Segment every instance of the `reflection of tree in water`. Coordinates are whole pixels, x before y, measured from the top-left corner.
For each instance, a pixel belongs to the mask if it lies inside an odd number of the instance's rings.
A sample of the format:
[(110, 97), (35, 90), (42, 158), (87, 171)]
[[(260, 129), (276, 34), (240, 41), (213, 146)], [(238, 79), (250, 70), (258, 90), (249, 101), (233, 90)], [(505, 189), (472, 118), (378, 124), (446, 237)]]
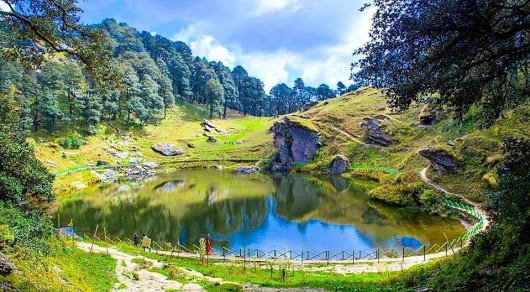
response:
[(181, 241), (186, 243), (195, 242), (201, 237), (205, 236), (208, 231), (212, 235), (215, 242), (227, 245), (226, 238), (235, 231), (244, 230), (250, 230), (262, 224), (268, 213), (267, 198), (256, 198), (252, 199), (227, 200), (215, 202), (210, 205), (208, 203), (191, 205), (188, 213), (181, 219), (184, 236), (181, 236)]
[[(96, 207), (89, 201), (80, 200), (70, 201), (61, 208), (61, 218), (75, 218), (75, 225), (78, 230), (90, 234), (99, 223), (101, 233), (104, 225), (108, 233), (121, 238), (131, 237), (134, 232), (141, 234), (145, 233), (155, 240), (165, 242), (175, 242), (179, 241), (183, 244), (196, 243), (200, 237), (204, 237), (206, 232), (219, 235), (223, 237), (243, 228), (251, 229), (261, 224), (266, 217), (268, 210), (266, 198), (234, 200), (226, 200), (214, 202), (209, 202), (207, 197), (203, 203), (189, 205), (185, 214), (171, 214), (170, 209), (163, 205), (150, 205), (150, 197), (137, 197), (132, 204), (108, 204), (104, 208)], [(178, 198), (173, 203), (178, 204)], [(212, 193), (212, 188), (207, 191)]]
[(277, 206), (276, 210), (279, 215), (288, 219), (295, 219), (300, 218), (319, 207), (320, 203), (320, 189), (313, 183), (301, 177), (283, 176), (275, 176), (273, 180), (276, 190), (275, 197), (277, 202)]

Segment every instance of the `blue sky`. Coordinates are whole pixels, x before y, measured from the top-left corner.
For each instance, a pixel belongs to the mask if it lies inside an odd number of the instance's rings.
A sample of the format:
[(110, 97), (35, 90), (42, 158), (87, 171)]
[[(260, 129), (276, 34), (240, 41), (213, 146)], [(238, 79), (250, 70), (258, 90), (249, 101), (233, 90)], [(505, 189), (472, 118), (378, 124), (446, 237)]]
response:
[(184, 41), (191, 47), (195, 55), (204, 56), (211, 60), (219, 60), (230, 66), (242, 65), (253, 75), (265, 82), (267, 91), (276, 83), (285, 82), (290, 86), (296, 77), (302, 77), (306, 83), (315, 86), (324, 82), (334, 87), (338, 80), (348, 83), (349, 65), (353, 60), (351, 52), (368, 40), (368, 32), (373, 11), (369, 10), (361, 13), (357, 10), (368, 0), (178, 0), (81, 0), (80, 5), (84, 11), (82, 21), (88, 24), (99, 22), (105, 18), (114, 18), (121, 22), (125, 22), (138, 29), (156, 33), (174, 40)]

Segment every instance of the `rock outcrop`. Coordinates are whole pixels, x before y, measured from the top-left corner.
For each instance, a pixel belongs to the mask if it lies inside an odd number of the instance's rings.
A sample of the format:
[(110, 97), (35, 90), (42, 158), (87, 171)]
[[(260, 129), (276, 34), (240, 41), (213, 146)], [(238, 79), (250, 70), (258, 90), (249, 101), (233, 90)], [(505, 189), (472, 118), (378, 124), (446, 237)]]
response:
[(317, 151), (322, 144), (320, 134), (314, 129), (309, 128), (299, 123), (294, 122), (287, 117), (285, 117), (283, 122), (275, 122), (271, 130), (274, 132), (274, 145), (279, 151), (274, 155), (271, 168), (272, 172), (288, 172), (290, 169), (293, 163), (304, 163), (309, 161), (315, 156)]
[(336, 155), (331, 162), (330, 173), (333, 175), (339, 175), (345, 172), (348, 168), (349, 163), (349, 159), (342, 155)]
[(420, 125), (424, 126), (433, 125), (440, 121), (444, 117), (443, 112), (441, 108), (432, 104), (426, 104), (422, 109), (420, 113), (419, 118)]
[(365, 130), (365, 140), (369, 143), (382, 146), (389, 146), (392, 142), (390, 135), (385, 131), (386, 123), (386, 117), (381, 115), (380, 116), (363, 118), (361, 123), (361, 127)]
[(5, 276), (6, 276), (10, 274), (15, 270), (15, 266), (14, 265), (6, 256), (1, 253), (0, 254), (0, 275)]
[(183, 149), (176, 149), (175, 145), (171, 144), (168, 144), (158, 143), (150, 147), (155, 151), (165, 156), (174, 156), (181, 155), (185, 152)]
[(459, 160), (456, 158), (445, 149), (437, 149), (432, 146), (430, 146), (424, 149), (423, 149), (418, 152), (421, 156), (429, 160), (433, 168), (434, 169), (439, 172), (450, 172), (452, 173), (461, 171), (462, 167)]

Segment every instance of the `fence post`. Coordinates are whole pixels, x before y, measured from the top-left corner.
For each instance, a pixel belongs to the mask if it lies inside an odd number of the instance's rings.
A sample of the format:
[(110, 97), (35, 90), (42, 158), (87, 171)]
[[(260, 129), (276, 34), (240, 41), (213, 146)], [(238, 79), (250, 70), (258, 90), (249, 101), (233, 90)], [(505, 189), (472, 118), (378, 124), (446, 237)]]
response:
[(424, 261), (426, 261), (426, 249), (425, 245), (423, 245), (423, 249)]
[(379, 262), (379, 249), (377, 249), (377, 254), (376, 252), (377, 259), (378, 264)]
[(329, 251), (326, 251), (326, 259), (328, 265), (329, 263)]
[[(244, 260), (244, 265), (243, 270), (246, 271), (246, 247), (244, 246), (243, 254)], [(240, 250), (241, 252), (241, 249)]]
[(223, 260), (227, 261), (226, 260), (226, 250), (223, 246), (222, 251), (223, 249)]
[(352, 253), (352, 265), (355, 265), (355, 250), (353, 250)]
[(301, 264), (303, 265), (304, 256), (304, 252), (302, 249), (301, 256)]
[(92, 251), (94, 243), (94, 237), (96, 236), (99, 225), (97, 225), (95, 229), (94, 236), (92, 240), (91, 248), (90, 249), (90, 253), (92, 253)]
[(404, 263), (405, 255), (405, 247), (403, 247), (402, 250), (402, 260)]

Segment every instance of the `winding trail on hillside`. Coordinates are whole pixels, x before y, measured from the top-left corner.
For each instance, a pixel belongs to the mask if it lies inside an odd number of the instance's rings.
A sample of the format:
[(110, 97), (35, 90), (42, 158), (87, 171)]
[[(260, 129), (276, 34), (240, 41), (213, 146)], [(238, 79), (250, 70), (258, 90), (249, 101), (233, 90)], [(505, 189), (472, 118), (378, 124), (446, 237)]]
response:
[(487, 213), (482, 207), (480, 203), (472, 201), (463, 196), (450, 191), (438, 184), (437, 184), (427, 177), (428, 166), (420, 171), (420, 176), (423, 181), (437, 190), (449, 195), (455, 196), (461, 199), (466, 203), (472, 206), (482, 215), (484, 219), (484, 223), (482, 228), (479, 230), (481, 231), (485, 230), (490, 223)]
[(336, 132), (337, 132), (348, 138), (350, 140), (358, 143), (365, 146), (368, 145), (359, 138), (339, 128), (327, 123), (322, 122), (318, 122), (319, 126), (324, 126), (329, 128)]

